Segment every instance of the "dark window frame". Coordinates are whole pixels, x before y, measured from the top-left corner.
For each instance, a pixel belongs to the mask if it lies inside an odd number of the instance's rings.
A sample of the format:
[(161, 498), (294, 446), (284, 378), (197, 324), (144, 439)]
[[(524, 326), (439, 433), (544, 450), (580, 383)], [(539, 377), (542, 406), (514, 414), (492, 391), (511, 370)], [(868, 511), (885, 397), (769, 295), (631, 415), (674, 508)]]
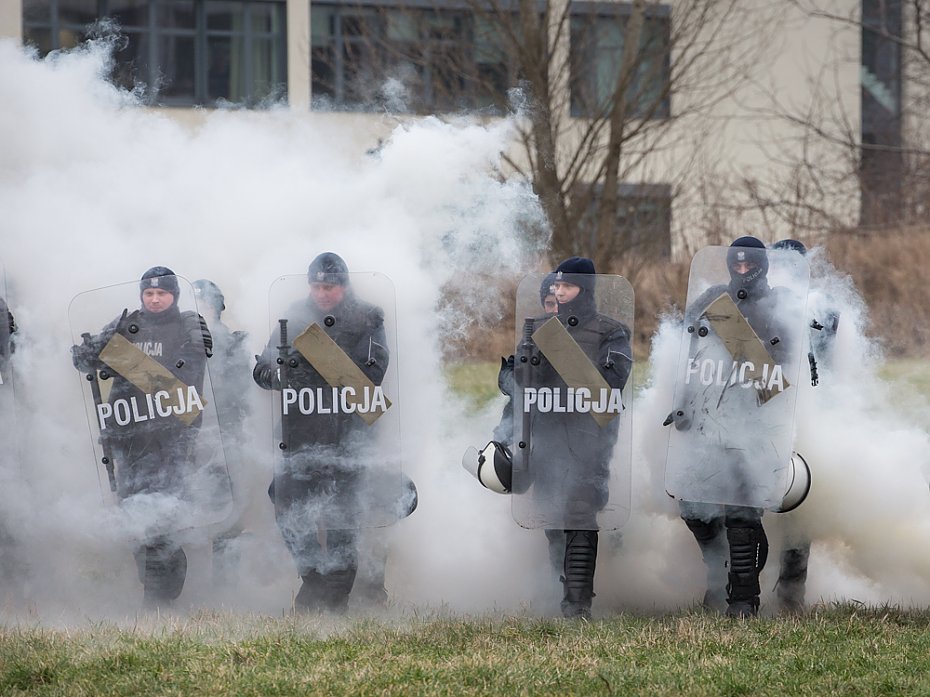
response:
[[(669, 183), (619, 183), (614, 225), (614, 234), (624, 235), (626, 239), (621, 242), (620, 249), (627, 253), (637, 253), (642, 252), (654, 257), (671, 258), (673, 190)], [(579, 236), (587, 236), (591, 249), (598, 249), (596, 230), (584, 215), (579, 228)], [(603, 190), (603, 182), (578, 185), (594, 192), (593, 209)], [(631, 212), (634, 220), (628, 219)]]
[[(127, 24), (119, 28), (122, 35), (140, 42), (144, 47), (144, 55), (120, 61), (120, 48), (115, 53), (114, 79), (130, 88), (144, 83), (143, 100), (150, 105), (187, 107), (202, 106), (235, 106), (260, 107), (287, 98), (287, 21), (286, 0), (187, 0), (192, 11), (193, 27), (175, 26), (162, 22), (160, 14), (183, 6), (179, 3), (169, 7), (159, 0), (145, 0), (138, 9), (145, 18), (143, 23)], [(270, 49), (270, 83), (263, 93), (259, 92), (254, 60), (242, 60), (243, 77), (238, 83), (245, 93), (235, 101), (211, 94), (210, 67), (210, 42), (217, 39), (242, 40), (242, 54), (251, 57), (258, 42), (267, 42)], [(24, 10), (23, 19), (24, 43), (30, 43), (30, 35), (49, 37), (48, 46), (35, 46), (43, 53), (70, 47), (86, 39), (94, 29), (93, 24), (63, 21), (60, 0), (42, 0), (32, 4), (48, 6), (43, 19), (31, 19)], [(183, 94), (167, 94), (171, 86), (161, 89), (165, 75), (178, 66), (169, 63), (164, 55), (165, 39), (193, 39), (192, 67), (190, 71), (191, 88)], [(225, 6), (236, 7), (242, 14), (241, 29), (207, 28), (208, 10)], [(261, 6), (272, 7), (274, 19), (271, 29), (263, 30), (255, 27), (255, 10)], [(116, 9), (117, 3), (113, 0), (96, 0), (94, 15), (97, 21), (109, 19), (111, 8)], [(74, 35), (77, 41), (69, 45), (63, 45), (61, 36)], [(141, 74), (135, 75), (137, 68), (141, 68)]]
[[(393, 77), (401, 77), (411, 100), (405, 111), (423, 114), (475, 110), (499, 113), (506, 109), (507, 85), (514, 83), (513, 68), (507, 60), (495, 63), (480, 58), (496, 51), (488, 42), (478, 44), (478, 37), (485, 36), (479, 19), (465, 2), (450, 2), (439, 5), (433, 0), (363, 0), (348, 3), (335, 0), (317, 0), (311, 4), (311, 85), (313, 108), (346, 112), (365, 111), (381, 106), (377, 88)], [(353, 72), (362, 62), (357, 58), (364, 55), (373, 56), (365, 65), (376, 70), (363, 75), (357, 85), (352, 82)], [(354, 20), (371, 23), (369, 29), (354, 33), (347, 30), (347, 25)], [(497, 93), (484, 89), (484, 79), (506, 83)], [(412, 33), (402, 38), (389, 35), (391, 26), (408, 28)], [(438, 52), (454, 57), (452, 61), (433, 61), (430, 57)], [(457, 89), (441, 89), (457, 79), (461, 79)], [(456, 70), (457, 64), (467, 67), (462, 71)], [(327, 23), (322, 30), (317, 30), (322, 22)]]
[[(586, 104), (585, 100), (593, 91), (594, 99), (598, 99), (597, 86), (592, 84), (595, 72), (590, 59), (590, 54), (597, 51), (596, 36), (592, 38), (588, 30), (585, 42), (577, 42), (572, 39), (576, 32), (576, 25), (586, 19), (588, 23), (602, 21), (614, 23), (625, 21), (632, 13), (633, 5), (621, 2), (599, 2), (587, 0), (582, 2), (573, 2), (570, 8), (569, 29), (570, 36), (569, 45), (571, 71), (570, 80), (570, 115), (576, 118), (604, 117), (610, 104), (604, 103), (598, 105)], [(671, 26), (672, 14), (670, 5), (650, 5), (646, 8), (645, 23), (655, 28), (653, 35), (661, 42), (657, 47), (641, 46), (639, 50), (650, 49), (661, 53), (662, 66), (658, 69), (662, 79), (659, 94), (666, 93), (659, 102), (652, 100), (645, 103), (637, 99), (632, 112), (632, 118), (667, 119), (671, 114), (670, 96), (665, 86), (670, 82), (671, 64)], [(588, 54), (583, 62), (583, 70), (576, 70), (579, 51)], [(630, 86), (633, 90), (631, 96), (635, 99), (644, 85), (635, 84)], [(582, 84), (589, 95), (579, 94)], [(616, 66), (618, 70), (622, 56), (618, 56)]]

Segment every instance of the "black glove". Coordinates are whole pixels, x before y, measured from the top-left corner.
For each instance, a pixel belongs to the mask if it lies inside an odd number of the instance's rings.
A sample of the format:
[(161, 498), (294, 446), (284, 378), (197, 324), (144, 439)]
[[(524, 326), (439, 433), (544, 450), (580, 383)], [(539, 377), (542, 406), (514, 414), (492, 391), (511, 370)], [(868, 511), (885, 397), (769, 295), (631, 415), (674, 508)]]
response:
[(86, 342), (85, 344), (75, 345), (71, 347), (73, 365), (80, 371), (87, 373), (92, 373), (98, 369), (101, 365), (97, 349)]
[(288, 385), (292, 387), (302, 387), (320, 385), (326, 384), (318, 372), (306, 359), (298, 350), (292, 347), (288, 350), (287, 369), (287, 377)]
[(253, 379), (258, 386), (266, 390), (280, 389), (280, 378), (277, 365), (263, 362), (260, 356), (256, 355), (257, 362), (253, 370)]
[(514, 366), (515, 358), (513, 354), (507, 358), (501, 357), (501, 364), (498, 376), (498, 386), (502, 393), (507, 396), (513, 396), (514, 386)]

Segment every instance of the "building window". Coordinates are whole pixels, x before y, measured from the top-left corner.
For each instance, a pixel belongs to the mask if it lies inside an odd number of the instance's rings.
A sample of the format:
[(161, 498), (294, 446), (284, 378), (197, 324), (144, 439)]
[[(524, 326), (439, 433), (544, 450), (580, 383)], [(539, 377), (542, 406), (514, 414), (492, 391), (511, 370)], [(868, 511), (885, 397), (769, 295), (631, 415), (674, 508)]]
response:
[[(609, 247), (619, 253), (633, 253), (645, 256), (670, 258), (671, 252), (671, 207), (672, 199), (671, 186), (667, 184), (620, 184), (614, 218), (613, 239)], [(600, 248), (594, 216), (597, 210), (597, 199), (603, 185), (597, 184), (595, 188), (595, 197), (580, 225), (581, 235), (588, 237), (591, 250)]]
[(864, 227), (878, 227), (892, 225), (901, 220), (904, 190), (905, 163), (902, 150), (902, 45), (907, 43), (904, 39), (904, 11), (901, 0), (863, 0), (861, 6), (862, 13), (860, 78), (861, 82), (861, 137), (860, 178), (861, 195), (860, 204), (860, 225)]
[[(665, 118), (669, 116), (670, 45), (671, 13), (668, 5), (652, 5), (647, 10), (640, 37), (638, 53), (633, 66), (625, 72), (622, 64), (631, 6), (625, 3), (603, 2), (577, 2), (572, 5), (570, 21), (571, 115), (576, 117), (605, 118), (613, 108), (616, 95), (625, 94), (629, 116), (637, 118)], [(622, 80), (624, 87), (619, 89)]]
[[(506, 105), (506, 93), (513, 80), (510, 63), (493, 21), (477, 17), (465, 7), (431, 6), (412, 7), (380, 4), (338, 4), (323, 0), (311, 6), (311, 73), (315, 108), (332, 108), (340, 110), (363, 110), (388, 102), (391, 108), (418, 113), (448, 112), (469, 109), (502, 110)], [(392, 100), (391, 84), (404, 86), (398, 100)]]
[(117, 84), (129, 88), (140, 88), (148, 103), (171, 106), (220, 105), (226, 103), (250, 106), (258, 106), (286, 97), (286, 0), (23, 0), (24, 40), (44, 55), (54, 50), (76, 46), (101, 27), (100, 20), (114, 23), (122, 38), (114, 55), (116, 64), (112, 78)]

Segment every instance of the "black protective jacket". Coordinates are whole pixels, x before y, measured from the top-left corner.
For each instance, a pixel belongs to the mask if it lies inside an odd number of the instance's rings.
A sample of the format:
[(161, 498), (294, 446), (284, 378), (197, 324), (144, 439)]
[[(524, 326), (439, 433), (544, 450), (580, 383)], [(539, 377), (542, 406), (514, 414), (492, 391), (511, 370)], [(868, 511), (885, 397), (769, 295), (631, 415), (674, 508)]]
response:
[[(175, 305), (160, 313), (151, 313), (140, 309), (123, 319), (117, 317), (103, 329), (97, 342), (101, 350), (115, 333), (120, 334), (144, 353), (159, 363), (186, 386), (194, 386), (202, 396), (207, 357), (204, 345), (204, 332), (202, 320), (196, 312), (188, 311), (181, 312)], [(144, 422), (135, 422), (125, 427), (116, 426), (117, 434), (128, 436), (142, 432), (185, 429), (189, 427), (172, 418), (164, 419), (150, 419)], [(115, 373), (107, 402), (112, 405), (116, 400), (135, 398), (140, 405), (146, 401), (146, 395), (134, 385)], [(190, 424), (198, 427), (202, 420), (200, 416)]]
[[(181, 312), (173, 306), (161, 313), (150, 313), (141, 309), (115, 319), (87, 344), (76, 348), (75, 363), (80, 370), (99, 370), (110, 386), (106, 401), (115, 412), (121, 408), (126, 415), (128, 403), (136, 406), (128, 411), (147, 418), (134, 418), (128, 423), (121, 423), (113, 416), (106, 420), (106, 428), (101, 429), (101, 439), (114, 448), (118, 496), (122, 498), (141, 493), (183, 493), (185, 486), (185, 473), (190, 465), (192, 447), (202, 420), (202, 413), (197, 409), (179, 417), (173, 414), (154, 417), (151, 407), (161, 386), (170, 394), (176, 392), (177, 384), (156, 386), (148, 394), (108, 367), (98, 356), (117, 332), (158, 363), (186, 387), (194, 387), (204, 408), (209, 400), (202, 395), (207, 357), (205, 343), (210, 337), (200, 316), (192, 311)], [(188, 421), (187, 414), (197, 415)]]
[[(305, 388), (322, 388), (315, 396), (322, 396), (322, 408), (311, 414), (302, 414), (297, 410), (289, 410), (285, 423), (288, 451), (292, 453), (317, 446), (331, 446), (332, 450), (343, 451), (356, 437), (363, 437), (369, 428), (357, 413), (344, 413), (332, 409), (332, 388), (296, 349), (291, 349), (288, 356), (298, 364), (285, 370), (287, 385), (282, 385), (278, 366), (280, 335), (274, 331), (258, 361), (253, 375), (257, 384), (264, 389), (280, 389), (285, 386), (298, 390)], [(376, 386), (381, 384), (388, 366), (389, 356), (386, 344), (383, 310), (359, 299), (348, 288), (343, 302), (329, 312), (322, 312), (309, 297), (294, 303), (285, 312), (290, 343), (312, 324), (317, 323)]]
[[(607, 503), (612, 451), (617, 441), (620, 419), (619, 414), (602, 428), (589, 413), (566, 413), (540, 412), (530, 408), (530, 475), (538, 496), (566, 501), (565, 526), (594, 529), (595, 514)], [(621, 322), (597, 312), (592, 294), (584, 292), (571, 303), (560, 305), (557, 318), (596, 368), (611, 388), (623, 390), (632, 371), (632, 357), (629, 328)], [(567, 388), (566, 384), (542, 353), (538, 351), (539, 363), (516, 361), (515, 378), (519, 387)], [(523, 407), (519, 402), (522, 391), (518, 389), (516, 397), (518, 403), (515, 418), (525, 422)], [(554, 315), (544, 315), (534, 320), (534, 331)], [(522, 457), (518, 449), (514, 457)]]

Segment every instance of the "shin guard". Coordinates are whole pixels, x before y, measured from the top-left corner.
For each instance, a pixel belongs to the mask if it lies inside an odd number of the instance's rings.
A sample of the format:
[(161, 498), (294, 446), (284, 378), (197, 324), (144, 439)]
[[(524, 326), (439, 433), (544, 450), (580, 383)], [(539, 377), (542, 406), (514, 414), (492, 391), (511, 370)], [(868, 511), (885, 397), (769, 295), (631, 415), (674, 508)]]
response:
[(564, 616), (589, 618), (592, 601), (598, 539), (598, 531), (580, 530), (566, 530), (566, 544), (563, 581), (564, 587), (564, 596), (561, 607)]
[(758, 611), (760, 590), (759, 575), (766, 562), (768, 550), (768, 542), (760, 522), (743, 527), (727, 527), (727, 538), (730, 549), (730, 563), (729, 582), (727, 587), (728, 615), (739, 616), (755, 615)]

